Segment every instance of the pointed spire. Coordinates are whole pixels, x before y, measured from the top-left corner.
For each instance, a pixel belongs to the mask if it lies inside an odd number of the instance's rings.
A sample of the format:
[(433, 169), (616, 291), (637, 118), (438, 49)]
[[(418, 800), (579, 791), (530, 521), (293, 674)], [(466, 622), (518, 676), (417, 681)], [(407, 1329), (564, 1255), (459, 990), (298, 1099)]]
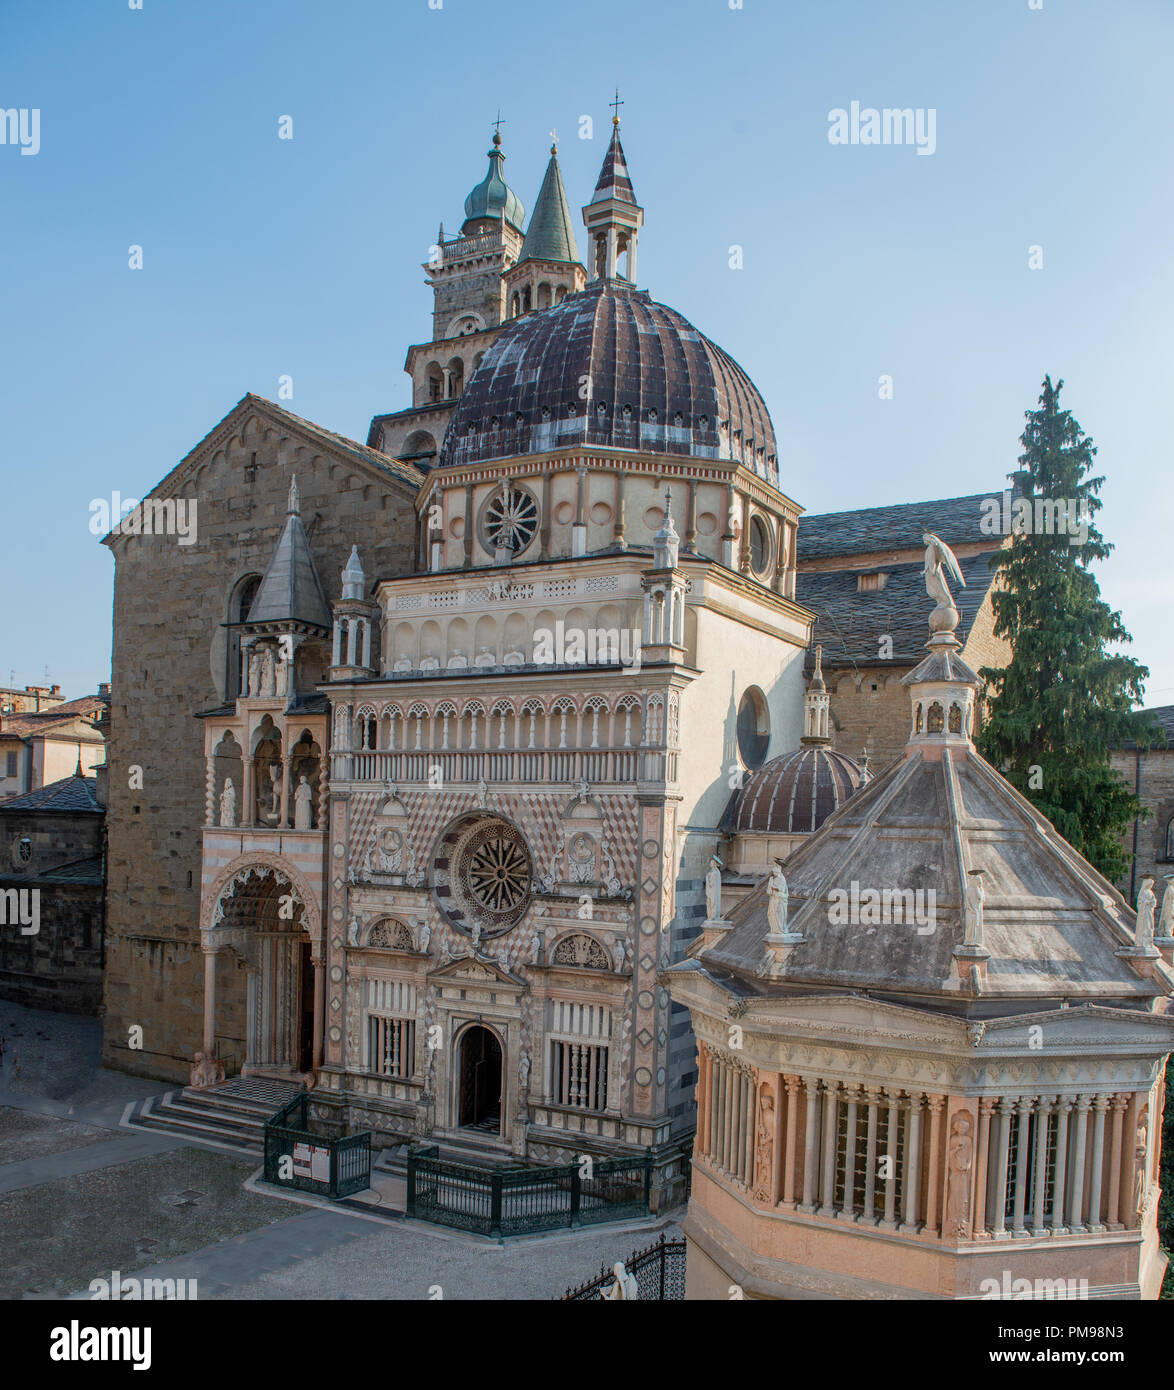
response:
[(365, 575), (359, 558), (357, 544), (354, 544), (346, 566), (342, 572), (342, 598), (347, 599), (364, 599)]
[(549, 163), (532, 214), (518, 263), (530, 260), (576, 263), (580, 261), (569, 205), (557, 157), (557, 142), (551, 146)]
[(300, 501), (295, 477), (291, 477), (286, 524), (249, 611), (249, 624), (293, 621), (329, 629), (332, 621), (324, 591), (314, 563), (307, 534), (300, 515)]
[(619, 135), (619, 116), (613, 118), (613, 131), (611, 141), (603, 162), (591, 203), (597, 203), (613, 198), (636, 206), (637, 201)]
[(664, 517), (660, 528), (655, 535), (653, 549), (654, 555), (653, 564), (656, 569), (676, 568), (679, 551), (679, 537), (673, 521), (671, 506), (671, 486), (666, 486)]
[(822, 645), (817, 645), (815, 651), (815, 666), (805, 697), (804, 732), (800, 742), (805, 745), (830, 745), (830, 700), (822, 674)]

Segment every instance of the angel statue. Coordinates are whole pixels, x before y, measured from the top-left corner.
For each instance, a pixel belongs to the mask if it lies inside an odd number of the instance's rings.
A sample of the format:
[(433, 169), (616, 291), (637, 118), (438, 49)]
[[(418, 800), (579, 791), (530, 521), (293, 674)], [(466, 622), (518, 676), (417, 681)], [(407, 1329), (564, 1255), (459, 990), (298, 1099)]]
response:
[(957, 625), (958, 617), (946, 579), (947, 575), (953, 578), (962, 588), (967, 586), (953, 551), (934, 533), (926, 531), (922, 534), (926, 547), (923, 573), (925, 577), (927, 594), (936, 602), (935, 613), (947, 617), (952, 613), (953, 621), (935, 624), (931, 616), (931, 625), (937, 630), (942, 629), (951, 630)]

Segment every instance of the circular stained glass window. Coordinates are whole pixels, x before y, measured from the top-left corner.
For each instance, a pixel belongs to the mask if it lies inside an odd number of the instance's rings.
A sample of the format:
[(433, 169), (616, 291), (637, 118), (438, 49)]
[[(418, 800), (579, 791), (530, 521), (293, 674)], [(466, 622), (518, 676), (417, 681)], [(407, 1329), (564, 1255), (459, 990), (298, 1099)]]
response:
[(476, 924), (482, 936), (490, 937), (508, 930), (520, 920), (529, 905), (532, 882), (531, 858), (523, 835), (511, 824), (494, 816), (463, 821), (444, 834), (434, 854), (434, 881), (438, 904), (451, 924), (471, 933)]
[(532, 493), (524, 487), (508, 482), (492, 494), (483, 507), (481, 517), (482, 542), (490, 552), (518, 554), (525, 550), (533, 540), (538, 528), (538, 504)]

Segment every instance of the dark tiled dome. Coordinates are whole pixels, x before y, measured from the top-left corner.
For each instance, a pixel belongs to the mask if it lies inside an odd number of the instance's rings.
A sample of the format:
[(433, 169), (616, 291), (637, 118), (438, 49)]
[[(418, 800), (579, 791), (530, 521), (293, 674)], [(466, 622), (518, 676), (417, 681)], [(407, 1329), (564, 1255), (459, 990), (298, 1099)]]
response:
[(738, 797), (733, 826), (735, 832), (799, 833), (816, 831), (828, 816), (860, 788), (863, 770), (854, 760), (821, 744), (808, 744), (793, 752), (773, 759), (747, 778)]
[(738, 459), (773, 484), (778, 485), (775, 435), (765, 403), (742, 367), (674, 310), (619, 282), (600, 280), (550, 308), (524, 315), (505, 326), (468, 382), (454, 413), (441, 450), (440, 466), (456, 466), (579, 445), (718, 459)]

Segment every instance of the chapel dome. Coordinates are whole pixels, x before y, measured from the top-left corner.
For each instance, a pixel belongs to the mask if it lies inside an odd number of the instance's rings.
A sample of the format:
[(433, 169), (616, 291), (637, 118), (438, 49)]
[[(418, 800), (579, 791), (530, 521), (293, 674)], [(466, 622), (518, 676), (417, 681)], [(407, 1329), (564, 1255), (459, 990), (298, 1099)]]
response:
[(818, 829), (826, 818), (858, 790), (864, 781), (863, 769), (854, 760), (822, 743), (810, 743), (790, 753), (774, 758), (747, 777), (737, 797), (732, 828), (734, 832), (783, 833), (809, 833)]
[(601, 279), (545, 310), (525, 314), (503, 327), (463, 391), (441, 448), (440, 466), (458, 466), (578, 445), (703, 458), (739, 460), (773, 485), (778, 484), (775, 436), (766, 404), (743, 368), (676, 311), (621, 281)]

